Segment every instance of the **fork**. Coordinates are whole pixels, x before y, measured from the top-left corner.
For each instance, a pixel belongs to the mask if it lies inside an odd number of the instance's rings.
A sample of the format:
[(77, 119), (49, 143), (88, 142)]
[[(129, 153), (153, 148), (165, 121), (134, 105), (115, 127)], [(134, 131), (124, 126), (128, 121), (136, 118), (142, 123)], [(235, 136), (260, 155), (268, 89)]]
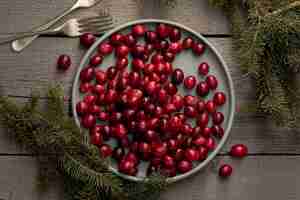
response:
[(56, 28), (52, 29), (47, 29), (42, 31), (32, 32), (27, 32), (16, 34), (15, 35), (3, 38), (0, 38), (0, 44), (3, 44), (8, 42), (26, 37), (27, 37), (44, 34), (56, 34), (60, 33), (66, 35), (70, 37), (76, 37), (82, 35), (83, 33), (90, 32), (96, 34), (102, 34), (113, 27), (113, 22), (111, 16), (106, 16), (108, 17), (94, 17), (84, 18), (79, 20), (74, 18), (67, 21), (61, 25)]
[[(60, 15), (51, 20), (45, 24), (42, 25), (30, 31), (44, 31), (47, 29), (48, 29), (61, 19), (72, 12), (73, 11), (79, 8), (88, 8), (93, 6), (97, 4), (103, 0), (76, 0), (75, 4), (70, 8), (65, 11)], [(12, 49), (18, 52), (19, 52), (25, 48), (34, 40), (39, 36), (37, 35), (32, 36), (27, 38), (23, 38), (22, 40), (17, 40), (12, 43)]]

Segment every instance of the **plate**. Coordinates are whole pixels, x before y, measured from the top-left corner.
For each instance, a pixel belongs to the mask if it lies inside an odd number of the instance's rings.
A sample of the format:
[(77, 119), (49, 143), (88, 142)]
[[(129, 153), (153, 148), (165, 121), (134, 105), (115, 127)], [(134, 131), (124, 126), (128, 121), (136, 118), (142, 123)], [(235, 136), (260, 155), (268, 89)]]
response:
[[(98, 45), (102, 42), (108, 40), (113, 33), (119, 32), (126, 34), (130, 32), (132, 26), (136, 24), (144, 24), (149, 29), (153, 30), (158, 23), (162, 23), (177, 27), (182, 31), (182, 39), (189, 35), (196, 40), (205, 44), (207, 46), (204, 54), (200, 56), (193, 55), (190, 50), (184, 51), (177, 55), (173, 63), (174, 68), (182, 68), (186, 76), (189, 75), (197, 75), (197, 66), (202, 62), (207, 62), (210, 66), (210, 74), (215, 75), (217, 78), (219, 83), (217, 91), (223, 91), (226, 95), (227, 99), (226, 104), (221, 107), (218, 110), (224, 113), (225, 119), (222, 125), (224, 129), (224, 136), (219, 140), (215, 149), (209, 153), (208, 157), (204, 161), (197, 163), (193, 163), (193, 169), (187, 173), (178, 175), (167, 179), (168, 182), (173, 182), (181, 180), (194, 174), (204, 168), (217, 154), (220, 151), (228, 137), (232, 124), (235, 112), (235, 98), (233, 84), (228, 68), (223, 59), (216, 49), (205, 37), (189, 28), (178, 23), (164, 20), (149, 19), (145, 20), (139, 20), (127, 23), (115, 28), (99, 38), (87, 52), (81, 62), (74, 80), (72, 92), (72, 107), (75, 120), (77, 125), (81, 128), (80, 119), (76, 112), (76, 104), (85, 96), (79, 92), (80, 79), (79, 81), (80, 72), (84, 67), (88, 65), (89, 59), (97, 50)], [(116, 163), (112, 161), (111, 164), (110, 169), (119, 176), (132, 181), (140, 181), (146, 179), (146, 172), (147, 162), (142, 162), (139, 166), (139, 172), (136, 177), (123, 174), (117, 171)], [(105, 69), (108, 67), (113, 65), (115, 60), (114, 54), (106, 56), (103, 62), (100, 66), (101, 69)], [(184, 90), (181, 85), (178, 89), (183, 94), (194, 94), (194, 92)], [(212, 93), (211, 91), (205, 99), (212, 98)], [(112, 146), (116, 145), (114, 141), (108, 141)], [(197, 76), (199, 80), (202, 77)]]

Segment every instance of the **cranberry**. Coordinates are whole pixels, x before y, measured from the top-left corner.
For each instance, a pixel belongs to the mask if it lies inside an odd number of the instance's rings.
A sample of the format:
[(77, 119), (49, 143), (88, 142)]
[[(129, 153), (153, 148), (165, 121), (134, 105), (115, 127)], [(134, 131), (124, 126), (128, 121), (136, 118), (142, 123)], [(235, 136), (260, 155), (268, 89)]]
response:
[(223, 137), (224, 133), (224, 129), (219, 125), (215, 125), (211, 128), (212, 130), (212, 132), (216, 137), (221, 138)]
[(135, 174), (136, 172), (135, 168), (135, 164), (131, 161), (130, 160), (122, 159), (119, 164), (118, 168), (121, 173), (128, 174), (128, 175), (131, 174)]
[(185, 136), (181, 133), (177, 134), (176, 138), (178, 145), (178, 146), (182, 146), (184, 144), (185, 140)]
[(199, 155), (199, 160), (202, 161), (206, 159), (208, 155), (208, 149), (206, 147), (202, 146), (201, 145), (198, 149)]
[(103, 84), (107, 81), (107, 77), (105, 72), (101, 70), (96, 70), (95, 72), (95, 76), (96, 80), (99, 84)]
[(82, 101), (81, 101), (77, 103), (76, 106), (76, 111), (79, 115), (83, 115), (87, 113), (88, 111), (88, 104), (86, 102)]
[(118, 58), (116, 64), (116, 68), (119, 70), (121, 70), (127, 67), (128, 63), (128, 59), (125, 57), (121, 58)]
[(141, 80), (140, 74), (138, 72), (132, 71), (131, 73), (130, 71), (129, 78), (129, 83), (132, 87), (137, 88), (140, 86)]
[[(180, 149), (176, 149), (174, 156), (174, 158), (176, 161), (180, 161), (184, 159), (184, 157), (185, 151), (183, 149), (179, 148)], [(178, 145), (177, 141), (176, 142)]]
[(175, 95), (177, 92), (177, 87), (173, 84), (170, 82), (166, 84), (164, 88), (168, 93), (168, 94), (173, 95)]
[(192, 163), (186, 160), (183, 160), (179, 162), (177, 166), (179, 172), (181, 173), (185, 173), (191, 170), (192, 168)]
[(102, 136), (100, 132), (94, 132), (91, 136), (91, 143), (94, 145), (98, 146), (102, 145), (103, 141), (103, 140)]
[(169, 139), (167, 142), (168, 148), (169, 150), (174, 151), (177, 149), (178, 145), (176, 140), (174, 139)]
[(192, 132), (193, 137), (197, 137), (200, 136), (201, 132), (202, 134), (202, 128), (199, 126), (197, 126), (193, 128), (193, 134)]
[(204, 75), (204, 76), (208, 74), (209, 72), (209, 65), (205, 62), (201, 63), (198, 67), (198, 72), (200, 75)]
[(104, 112), (106, 111), (101, 111), (98, 115), (98, 119), (102, 121), (107, 121), (109, 117), (108, 113)]
[(176, 42), (181, 39), (181, 31), (177, 28), (173, 27), (170, 29), (169, 36), (171, 42)]
[(185, 123), (187, 119), (184, 114), (185, 113), (176, 113), (175, 116), (179, 117), (180, 120), (184, 123)]
[(123, 158), (125, 154), (125, 150), (124, 149), (120, 147), (115, 147), (117, 148), (114, 148), (112, 155), (113, 158), (119, 161), (123, 159), (121, 158)]
[(152, 44), (157, 42), (157, 36), (156, 32), (152, 31), (147, 31), (145, 34), (145, 39), (147, 43), (151, 43)]
[(215, 147), (215, 142), (213, 138), (211, 137), (210, 137), (207, 139), (206, 146), (208, 150), (213, 150)]
[(91, 56), (90, 62), (89, 62), (91, 66), (95, 67), (101, 64), (103, 60), (103, 56), (99, 54), (95, 54), (92, 58)]
[(172, 74), (172, 81), (174, 84), (178, 84), (177, 85), (182, 83), (184, 79), (184, 72), (180, 69), (178, 68), (174, 70)]
[(210, 100), (209, 99), (206, 103), (205, 107), (208, 112), (210, 113), (214, 113), (216, 110), (216, 106), (214, 102)]
[(154, 114), (155, 117), (161, 117), (161, 116), (163, 113), (164, 112), (162, 107), (158, 106), (156, 106)]
[(133, 120), (135, 116), (136, 112), (134, 109), (129, 109), (131, 108), (124, 110), (122, 116), (124, 119), (124, 120), (129, 121)]
[(95, 116), (91, 115), (92, 114), (88, 114), (84, 116), (82, 120), (82, 123), (83, 127), (87, 128), (91, 128), (96, 124), (96, 120)]
[(199, 113), (203, 113), (204, 112), (206, 108), (206, 104), (205, 104), (204, 100), (200, 100), (202, 99), (198, 100), (196, 106), (197, 110)]
[(141, 142), (138, 147), (139, 151), (142, 155), (142, 159), (147, 160), (149, 159), (151, 152), (151, 148), (150, 144), (149, 144), (145, 142)]
[(134, 25), (132, 28), (132, 32), (133, 36), (138, 37), (144, 36), (145, 32), (146, 32), (146, 28), (145, 26), (141, 24), (136, 24), (138, 25)]
[(202, 134), (203, 136), (207, 138), (209, 138), (211, 136), (212, 132), (211, 128), (207, 127), (205, 127), (204, 129), (203, 127)]
[(237, 144), (232, 146), (230, 151), (230, 155), (234, 157), (240, 158), (244, 157), (248, 154), (248, 150), (247, 146), (246, 146), (243, 144)]
[(155, 45), (155, 49), (158, 51), (162, 51), (163, 52), (167, 50), (168, 50), (169, 46), (169, 42), (166, 40), (163, 39), (154, 44)]
[(154, 130), (158, 127), (159, 119), (154, 117), (155, 118), (152, 118), (148, 120), (147, 121), (147, 128), (150, 130)]
[(97, 115), (98, 114), (101, 112), (101, 108), (98, 106), (94, 104), (90, 106), (89, 109), (89, 113)]
[(145, 133), (147, 130), (147, 124), (145, 120), (142, 120), (138, 122), (136, 127), (137, 131), (141, 133)]
[(201, 136), (199, 136), (193, 140), (193, 144), (197, 146), (204, 146), (206, 143), (207, 142), (205, 137)]
[(84, 33), (84, 34), (80, 36), (80, 41), (81, 45), (82, 45), (87, 48), (91, 47), (94, 42), (95, 42), (96, 38), (92, 33)]
[(185, 157), (187, 160), (193, 162), (191, 161), (195, 161), (199, 160), (199, 152), (195, 149), (189, 148), (185, 150)]
[(143, 120), (147, 119), (146, 118), (146, 114), (144, 110), (139, 110), (136, 115), (136, 119), (140, 121)]
[(208, 86), (211, 90), (215, 90), (217, 88), (218, 84), (218, 82), (215, 76), (211, 75), (210, 75), (208, 76), (207, 76), (206, 80), (205, 80), (208, 85)]
[(146, 141), (151, 142), (157, 141), (159, 140), (159, 136), (158, 133), (152, 130), (147, 130), (144, 135), (146, 140)]
[(155, 81), (151, 81), (147, 83), (145, 87), (146, 92), (150, 95), (154, 95), (157, 91), (157, 85)]
[(188, 136), (192, 135), (193, 133), (193, 129), (191, 125), (187, 123), (186, 123), (182, 125), (181, 129), (182, 133), (183, 133)]
[(195, 106), (197, 102), (197, 97), (190, 95), (186, 95), (184, 98), (184, 102), (185, 106)]
[(127, 136), (127, 132), (128, 132), (127, 128), (122, 124), (116, 124), (114, 127), (114, 136), (119, 139), (121, 139)]
[(168, 94), (166, 90), (164, 89), (160, 89), (158, 92), (158, 96), (157, 94), (158, 98), (158, 102), (161, 104), (165, 104), (168, 100)]
[(124, 45), (121, 45), (117, 47), (115, 53), (118, 58), (122, 57), (126, 57), (128, 55), (129, 51), (129, 50), (128, 46)]
[(162, 63), (164, 60), (163, 54), (162, 56), (160, 53), (157, 53), (153, 55), (151, 59), (151, 63), (155, 64), (160, 63)]
[(214, 95), (213, 100), (216, 105), (221, 106), (225, 104), (226, 100), (226, 95), (222, 92), (216, 92)]
[(161, 158), (166, 155), (167, 151), (167, 148), (161, 143), (154, 143), (152, 146), (152, 152), (155, 157)]
[(169, 121), (168, 124), (169, 126), (168, 127), (170, 131), (174, 132), (178, 132), (180, 129), (182, 125), (182, 120), (177, 116), (172, 116)]
[(107, 78), (110, 79), (110, 80), (115, 78), (117, 74), (117, 71), (116, 67), (112, 66), (108, 68), (106, 72)]
[(163, 63), (156, 63), (155, 66), (154, 71), (159, 74), (162, 74), (165, 70), (165, 64)]
[(173, 67), (171, 63), (169, 62), (165, 62), (165, 66), (163, 72), (163, 73), (168, 75), (172, 73), (173, 71)]
[(160, 77), (160, 83), (163, 84), (167, 82), (168, 80), (168, 76), (164, 74), (161, 74)]
[(124, 36), (123, 35), (119, 33), (114, 33), (116, 34), (111, 35), (110, 40), (111, 44), (115, 46), (117, 46), (121, 44), (124, 39)]
[(193, 47), (194, 41), (191, 37), (188, 37), (184, 39), (183, 42), (183, 48), (185, 49), (189, 49)]
[(222, 124), (224, 120), (224, 116), (223, 113), (219, 112), (216, 112), (212, 114), (213, 123), (216, 125), (218, 125)]
[(97, 100), (97, 96), (93, 95), (86, 95), (83, 100), (83, 101), (89, 105), (89, 106), (93, 104), (95, 104), (96, 100)]
[(60, 55), (57, 61), (57, 65), (58, 69), (65, 70), (67, 70), (71, 65), (71, 60), (70, 56), (66, 55)]
[(233, 170), (231, 166), (226, 164), (225, 164), (221, 166), (219, 170), (219, 176), (224, 178), (227, 177), (231, 176)]
[(126, 155), (125, 155), (124, 159), (130, 161), (134, 163), (134, 165), (138, 165), (139, 164), (139, 160), (136, 154), (132, 152), (130, 152)]
[(173, 96), (171, 100), (171, 103), (174, 104), (174, 105), (178, 111), (182, 109), (184, 104), (184, 101), (182, 96), (178, 94), (177, 94)]
[(169, 103), (165, 105), (164, 109), (164, 113), (172, 113), (176, 111), (177, 110), (174, 104), (173, 103)]
[(98, 52), (103, 55), (108, 55), (112, 53), (113, 49), (112, 45), (107, 42), (105, 42), (101, 43), (98, 47)]
[(155, 65), (151, 63), (147, 64), (146, 64), (144, 68), (144, 72), (145, 74), (149, 74), (153, 73), (155, 69)]
[(136, 45), (137, 42), (134, 36), (132, 35), (134, 34), (128, 34), (126, 35), (125, 35), (123, 39), (126, 46), (127, 45), (129, 47), (134, 47), (132, 46)]
[(170, 28), (168, 25), (164, 24), (160, 23), (162, 24), (158, 24), (156, 27), (156, 32), (159, 38), (164, 39), (168, 37), (169, 36)]
[(87, 82), (83, 82), (81, 83), (80, 84), (79, 91), (82, 93), (86, 93), (91, 92), (92, 88), (93, 90), (93, 85), (91, 83)]
[(174, 158), (168, 155), (165, 155), (163, 158), (163, 163), (165, 168), (168, 169), (172, 168), (176, 165), (175, 164)]
[(122, 138), (118, 141), (118, 142), (120, 146), (124, 148), (128, 148), (130, 145), (130, 141), (128, 137), (124, 137)]
[(169, 51), (167, 51), (163, 53), (164, 59), (166, 62), (173, 62), (175, 58), (175, 54)]
[(198, 55), (199, 56), (203, 54), (205, 50), (205, 45), (201, 43), (196, 42), (194, 43), (193, 44), (192, 49), (194, 54)]
[(91, 67), (87, 67), (83, 69), (80, 73), (80, 80), (84, 82), (88, 82), (92, 80), (94, 75), (94, 69)]
[(103, 85), (97, 84), (93, 87), (93, 91), (95, 95), (96, 94), (100, 95), (104, 93), (105, 91), (105, 87)]
[(144, 69), (145, 65), (143, 61), (140, 59), (135, 58), (135, 60), (134, 58), (132, 62), (131, 66), (132, 64), (132, 69), (135, 71), (139, 71)]
[(133, 57), (136, 58), (142, 58), (144, 57), (142, 56), (146, 54), (146, 50), (144, 45), (136, 45), (132, 47), (131, 52)]
[(195, 108), (191, 106), (188, 106), (184, 108), (184, 114), (188, 117), (193, 118), (197, 116), (197, 112)]
[(149, 43), (145, 45), (145, 50), (149, 56), (153, 53), (154, 49), (154, 45)]
[(197, 125), (203, 128), (205, 128), (207, 125), (209, 121), (209, 117), (208, 112), (203, 112), (199, 117), (197, 120)]
[(185, 88), (189, 89), (193, 89), (194, 88), (196, 84), (196, 80), (195, 76), (189, 76), (184, 79), (184, 84)]
[(113, 150), (112, 149), (108, 144), (103, 144), (99, 149), (101, 157), (106, 158), (112, 155)]
[(103, 105), (105, 102), (104, 103), (105, 95), (106, 94), (100, 94), (97, 99), (96, 102), (97, 105)]
[(208, 95), (209, 91), (209, 87), (207, 83), (205, 82), (199, 82), (196, 88), (196, 91), (199, 96), (203, 97), (207, 95)]

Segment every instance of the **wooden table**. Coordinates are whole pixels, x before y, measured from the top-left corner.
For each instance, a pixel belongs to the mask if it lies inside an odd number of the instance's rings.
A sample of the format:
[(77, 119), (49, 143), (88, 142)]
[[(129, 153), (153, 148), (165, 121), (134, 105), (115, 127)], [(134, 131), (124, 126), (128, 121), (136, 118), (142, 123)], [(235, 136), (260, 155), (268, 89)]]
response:
[[(234, 175), (227, 180), (221, 180), (216, 173), (216, 169), (212, 165), (196, 175), (188, 179), (172, 185), (163, 195), (161, 199), (166, 200), (218, 200), (222, 199), (231, 200), (263, 200), (267, 199), (278, 200), (293, 200), (300, 199), (300, 192), (298, 188), (300, 184), (300, 135), (288, 130), (275, 127), (270, 121), (258, 117), (253, 114), (237, 112), (229, 140), (217, 160), (234, 165)], [(116, 25), (132, 20), (144, 18), (159, 18), (173, 20), (186, 25), (203, 34), (213, 43), (223, 56), (229, 67), (234, 80), (238, 107), (253, 102), (255, 93), (251, 80), (238, 80), (242, 77), (237, 62), (233, 57), (236, 53), (232, 46), (232, 39), (229, 33), (229, 24), (225, 17), (220, 11), (209, 6), (206, 0), (178, 0), (179, 6), (175, 8), (166, 8), (161, 6), (158, 0), (103, 0), (103, 3), (96, 7), (86, 10), (77, 11), (73, 16), (90, 15), (97, 13), (102, 8), (107, 9), (115, 18)], [(66, 95), (70, 93), (72, 81), (80, 60), (84, 53), (80, 46), (77, 38), (73, 39), (65, 37), (42, 36), (23, 52), (18, 54), (12, 52), (9, 45), (0, 46), (0, 84), (4, 93), (20, 103), (27, 101), (32, 88), (41, 89), (54, 82), (60, 82), (65, 86)], [(36, 162), (34, 157), (16, 146), (15, 142), (7, 136), (4, 131), (0, 131), (0, 200), (38, 200), (63, 199), (62, 180), (53, 183), (47, 192), (40, 194), (35, 187), (35, 180), (38, 171)], [(74, 0), (0, 0), (0, 22), (1, 26), (0, 33), (24, 31), (42, 23), (61, 12), (72, 4)], [(237, 143), (243, 143), (249, 146), (250, 155), (242, 160), (233, 160), (226, 154), (231, 145)], [(58, 72), (56, 68), (56, 58), (62, 53), (72, 55), (73, 64), (71, 69), (65, 73)]]

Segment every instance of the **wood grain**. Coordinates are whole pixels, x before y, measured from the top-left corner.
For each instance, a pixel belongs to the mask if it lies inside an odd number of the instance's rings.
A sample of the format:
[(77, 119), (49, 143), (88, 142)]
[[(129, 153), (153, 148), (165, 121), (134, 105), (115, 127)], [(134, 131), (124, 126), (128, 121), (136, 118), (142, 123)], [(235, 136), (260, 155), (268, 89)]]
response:
[[(261, 200), (265, 199), (280, 200), (297, 200), (300, 193), (299, 189), (300, 177), (296, 175), (300, 173), (300, 158), (299, 156), (288, 157), (282, 156), (265, 156), (251, 157), (251, 156), (241, 160), (232, 160), (227, 157), (219, 157), (222, 161), (234, 165), (234, 170), (233, 175), (229, 179), (223, 180), (219, 178), (215, 168), (211, 166), (207, 167), (204, 171), (198, 173), (194, 176), (170, 186), (167, 191), (162, 194), (161, 200), (197, 200), (201, 199), (210, 200), (250, 200), (254, 199)], [(54, 200), (63, 199), (62, 180), (57, 180), (50, 185), (49, 191), (40, 195), (35, 185), (35, 180), (37, 176), (37, 165), (34, 158), (30, 157), (10, 156), (0, 156), (0, 199), (9, 200), (39, 200), (37, 199)]]
[[(159, 0), (102, 0), (102, 2), (92, 8), (77, 10), (65, 19), (76, 17), (92, 16), (98, 13), (102, 10), (108, 11), (114, 18), (115, 26), (130, 21), (145, 18), (155, 18), (173, 20), (184, 24), (202, 33), (209, 34), (228, 34), (229, 31), (226, 19), (220, 10), (210, 7), (207, 0), (178, 0), (178, 3), (176, 7), (167, 7), (161, 4)], [(75, 0), (11, 0), (7, 1), (0, 1), (0, 20), (1, 28), (0, 33), (10, 33), (20, 31), (26, 31), (46, 22), (61, 13), (75, 2)]]

